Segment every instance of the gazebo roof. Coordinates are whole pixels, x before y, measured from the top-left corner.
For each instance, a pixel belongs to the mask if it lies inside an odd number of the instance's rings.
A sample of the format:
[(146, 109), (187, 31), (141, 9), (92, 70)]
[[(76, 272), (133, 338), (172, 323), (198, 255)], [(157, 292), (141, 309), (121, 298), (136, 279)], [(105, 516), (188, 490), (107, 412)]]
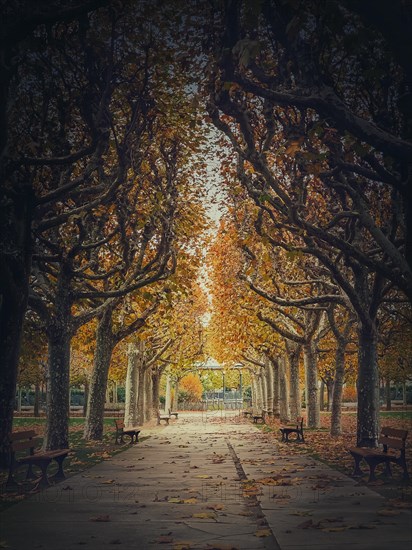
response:
[(202, 362), (195, 362), (194, 365), (198, 370), (228, 370), (232, 368), (243, 368), (243, 364), (236, 364), (229, 366), (220, 364), (219, 362), (214, 359), (215, 358), (209, 357), (206, 361)]

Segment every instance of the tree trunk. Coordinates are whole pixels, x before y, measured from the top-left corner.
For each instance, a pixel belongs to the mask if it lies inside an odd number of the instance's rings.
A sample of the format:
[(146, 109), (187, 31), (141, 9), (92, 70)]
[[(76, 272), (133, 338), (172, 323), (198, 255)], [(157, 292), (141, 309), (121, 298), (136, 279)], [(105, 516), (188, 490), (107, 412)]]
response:
[(174, 387), (174, 397), (173, 401), (172, 406), (175, 411), (177, 411), (179, 406), (179, 380), (176, 380)]
[[(172, 409), (171, 396), (171, 379), (169, 374), (167, 374), (166, 379), (165, 401), (165, 410), (168, 414), (169, 409)], [(159, 400), (156, 402), (154, 402), (154, 406), (159, 406)], [(156, 408), (155, 415), (157, 415), (157, 409)]]
[(143, 425), (145, 420), (145, 370), (144, 365), (142, 361), (142, 357), (140, 354), (138, 373), (138, 383), (137, 406), (137, 421), (138, 425)]
[(300, 388), (299, 365), (301, 350), (301, 345), (286, 339), (285, 344), (287, 352), (287, 356), (289, 372), (289, 387), (290, 397), (289, 401), (291, 418), (297, 418), (301, 416), (301, 392)]
[(22, 409), (22, 388), (18, 385), (16, 389), (17, 389), (17, 402), (16, 411), (20, 413)]
[(289, 401), (288, 397), (289, 393), (286, 372), (286, 361), (284, 357), (280, 357), (278, 361), (279, 381), (279, 400), (280, 418), (281, 422), (285, 423), (290, 421), (290, 416)]
[(87, 415), (88, 406), (89, 394), (89, 382), (86, 380), (85, 379), (84, 386), (84, 397), (83, 412), (83, 416), (86, 417)]
[(112, 309), (107, 309), (99, 319), (96, 334), (96, 345), (92, 375), (91, 375), (89, 396), (87, 408), (87, 414), (85, 422), (84, 437), (87, 440), (102, 440), (104, 429), (104, 410), (109, 368), (115, 343), (112, 330)]
[(9, 438), (12, 431), (19, 357), (24, 316), (27, 308), (27, 301), (29, 286), (29, 277), (31, 269), (31, 196), (28, 185), (22, 190), (14, 187), (12, 195), (8, 190), (0, 195), (0, 464), (7, 466), (9, 455)]
[(306, 404), (307, 416), (307, 426), (310, 428), (320, 428), (320, 422), (319, 396), (318, 383), (317, 360), (317, 354), (316, 347), (313, 341), (312, 341), (304, 345), (304, 358), (306, 381), (306, 390), (307, 400)]
[(257, 375), (253, 373), (252, 374), (252, 400), (252, 409), (255, 411), (258, 407), (258, 398), (257, 379)]
[(390, 379), (389, 377), (385, 377), (385, 391), (386, 409), (387, 411), (391, 411), (392, 408), (391, 395)]
[(152, 373), (152, 369), (145, 369), (144, 378), (144, 421), (149, 422), (152, 417), (152, 412), (153, 402), (152, 400), (153, 396)]
[(331, 410), (331, 406), (332, 402), (333, 394), (334, 381), (330, 380), (329, 380), (326, 385), (327, 395), (327, 399), (326, 410), (329, 412)]
[(335, 370), (333, 390), (331, 412), (331, 425), (330, 430), (331, 436), (339, 436), (342, 432), (341, 420), (342, 410), (342, 403), (343, 387), (345, 367), (345, 355), (346, 341), (344, 344), (337, 342), (337, 347), (335, 357)]
[(265, 368), (261, 370), (261, 375), (260, 379), (261, 381), (262, 401), (262, 409), (263, 409), (267, 410), (268, 406), (267, 404), (268, 402), (268, 392), (267, 375), (266, 368)]
[(280, 418), (280, 381), (279, 360), (277, 359), (272, 359), (273, 369), (273, 413), (275, 418)]
[(267, 389), (267, 408), (269, 415), (273, 415), (274, 409), (274, 368), (272, 362), (269, 360), (266, 365), (265, 369), (267, 384), (266, 383)]
[(261, 370), (258, 377), (257, 378), (257, 386), (258, 400), (257, 398), (258, 404), (258, 408), (259, 412), (263, 409), (264, 401), (264, 396), (263, 379), (263, 375), (262, 370)]
[(68, 437), (68, 429), (70, 389), (69, 382), (70, 358), (70, 346), (71, 338), (68, 321), (65, 323), (61, 321), (59, 327), (54, 327), (49, 333), (48, 345), (49, 347), (48, 358), (49, 380), (47, 399), (47, 410), (46, 427), (43, 445), (44, 449), (49, 450), (64, 448), (68, 448), (69, 444)]
[(367, 447), (376, 447), (379, 434), (379, 385), (377, 355), (377, 337), (375, 327), (364, 324), (360, 324), (358, 331), (359, 344), (358, 359), (358, 378), (357, 382), (358, 400), (357, 435), (357, 445)]
[(321, 411), (324, 411), (325, 409), (325, 383), (323, 379), (322, 379), (320, 384), (319, 393), (319, 407)]
[(36, 382), (35, 384), (34, 403), (34, 417), (39, 417), (40, 405), (40, 387), (39, 382)]
[[(159, 409), (160, 403), (160, 385), (161, 373), (159, 368), (152, 368), (152, 396), (151, 403), (152, 407), (151, 418), (157, 418), (157, 414)], [(168, 413), (168, 409), (166, 409), (166, 413)]]
[(138, 383), (139, 380), (138, 375), (139, 352), (135, 343), (129, 343), (127, 354), (128, 358), (128, 365), (126, 377), (125, 392), (125, 411), (124, 420), (125, 426), (133, 426), (137, 424), (138, 415), (137, 412), (138, 390), (139, 390)]

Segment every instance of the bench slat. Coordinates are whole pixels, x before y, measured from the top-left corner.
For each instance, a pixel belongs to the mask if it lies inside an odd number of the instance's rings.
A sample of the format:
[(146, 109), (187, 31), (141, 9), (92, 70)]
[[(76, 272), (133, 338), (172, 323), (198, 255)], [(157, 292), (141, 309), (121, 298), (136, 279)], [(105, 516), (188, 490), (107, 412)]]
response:
[(385, 435), (389, 437), (399, 438), (403, 440), (406, 440), (408, 433), (408, 431), (389, 427), (383, 427), (381, 430), (381, 434)]
[(12, 450), (16, 452), (17, 451), (21, 451), (27, 449), (33, 448), (34, 449), (37, 445), (36, 441), (33, 439), (28, 439), (30, 440), (22, 441), (17, 441), (12, 443)]
[(388, 445), (386, 446), (394, 448), (399, 449), (404, 449), (405, 447), (405, 440), (396, 439), (388, 437), (383, 436), (379, 437), (378, 442), (383, 445)]
[(36, 432), (33, 430), (24, 430), (26, 431), (14, 432), (10, 435), (10, 442), (19, 441), (17, 440), (33, 438), (37, 436)]

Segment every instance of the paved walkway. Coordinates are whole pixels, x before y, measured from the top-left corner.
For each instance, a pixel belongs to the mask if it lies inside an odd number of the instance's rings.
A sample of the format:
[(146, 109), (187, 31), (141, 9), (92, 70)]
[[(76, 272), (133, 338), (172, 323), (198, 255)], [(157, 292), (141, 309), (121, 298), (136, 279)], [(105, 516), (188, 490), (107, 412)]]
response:
[(70, 550), (83, 546), (89, 550), (112, 549), (114, 544), (125, 550), (168, 549), (178, 550), (201, 549), (231, 550), (286, 549), (332, 549), (380, 550), (410, 548), (412, 537), (411, 509), (388, 509), (382, 497), (351, 479), (307, 457), (285, 455), (273, 444), (273, 440), (249, 423), (222, 423), (220, 413), (216, 415), (182, 414), (168, 426), (149, 430), (150, 438), (81, 474), (76, 475), (6, 510), (1, 517), (0, 548), (23, 549)]

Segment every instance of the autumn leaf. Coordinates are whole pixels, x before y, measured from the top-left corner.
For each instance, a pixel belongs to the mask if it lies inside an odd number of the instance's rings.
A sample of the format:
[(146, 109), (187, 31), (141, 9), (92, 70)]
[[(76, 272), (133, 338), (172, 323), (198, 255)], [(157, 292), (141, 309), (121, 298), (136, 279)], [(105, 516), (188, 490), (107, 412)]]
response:
[(401, 514), (401, 512), (400, 510), (388, 509), (380, 509), (382, 510), (378, 510), (377, 514), (381, 516), (386, 516), (388, 517), (397, 516)]
[(101, 515), (94, 517), (90, 518), (90, 521), (95, 522), (109, 522), (111, 521), (109, 515)]
[(208, 512), (199, 512), (201, 513), (196, 513), (192, 515), (193, 518), (202, 519), (216, 519), (215, 514)]
[(261, 538), (262, 537), (269, 537), (273, 534), (272, 533), (270, 529), (260, 529), (254, 533), (254, 536)]
[(152, 541), (153, 543), (164, 544), (168, 544), (172, 543), (174, 539), (171, 536), (167, 535), (162, 535)]
[(191, 550), (193, 546), (194, 543), (191, 541), (181, 541), (177, 542), (173, 545), (172, 550)]

